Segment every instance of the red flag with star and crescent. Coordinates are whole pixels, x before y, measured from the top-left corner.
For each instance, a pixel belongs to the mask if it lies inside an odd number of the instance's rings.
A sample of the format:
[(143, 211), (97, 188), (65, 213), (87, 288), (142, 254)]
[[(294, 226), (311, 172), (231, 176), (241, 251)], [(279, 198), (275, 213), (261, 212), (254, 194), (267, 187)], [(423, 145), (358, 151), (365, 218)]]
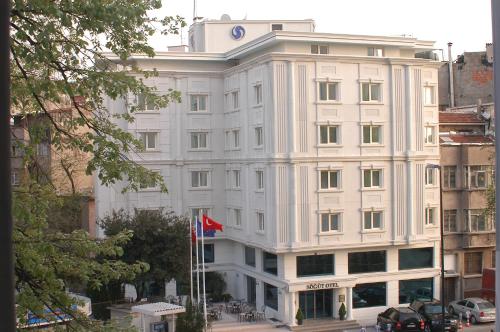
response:
[(215, 231), (220, 230), (218, 231), (223, 231), (223, 225), (217, 222), (209, 217), (205, 215), (203, 215), (202, 218), (203, 223), (203, 227), (204, 231)]

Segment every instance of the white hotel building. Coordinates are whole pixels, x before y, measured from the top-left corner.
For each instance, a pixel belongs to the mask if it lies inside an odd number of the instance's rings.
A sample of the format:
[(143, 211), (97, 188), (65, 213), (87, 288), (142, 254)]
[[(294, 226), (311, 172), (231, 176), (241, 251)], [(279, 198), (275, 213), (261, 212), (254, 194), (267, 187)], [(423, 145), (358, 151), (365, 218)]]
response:
[(160, 76), (144, 80), (162, 92), (172, 89), (180, 91), (183, 100), (159, 111), (148, 110), (147, 102), (136, 96), (128, 96), (127, 100), (108, 100), (107, 105), (112, 112), (123, 113), (135, 102), (144, 109), (137, 113), (135, 123), (119, 122), (120, 126), (145, 141), (146, 151), (132, 157), (145, 166), (162, 174), (169, 189), (169, 194), (160, 193), (158, 188), (145, 188), (137, 192), (121, 194), (122, 183), (110, 188), (100, 186), (96, 190), (97, 212), (100, 218), (114, 209), (153, 209), (162, 207), (186, 215), (206, 213), (225, 225), (224, 231), (206, 242), (207, 270), (223, 273), (233, 298), (255, 302), (258, 309), (266, 305), (266, 315), (294, 326), (296, 310), (301, 307), (307, 319), (337, 317), (341, 300), (346, 302), (348, 318), (375, 322), (376, 314), (388, 307), (407, 303), (416, 297), (439, 297), (439, 182), (435, 170), (427, 170), (426, 164), (439, 164), (437, 87), (439, 62), (415, 55), (433, 49), (433, 43), (412, 38), (347, 35), (314, 32), (314, 20), (292, 21), (232, 21), (227, 19), (196, 22), (191, 26), (189, 52), (177, 47), (151, 58), (137, 55), (129, 61), (143, 69), (157, 69)]

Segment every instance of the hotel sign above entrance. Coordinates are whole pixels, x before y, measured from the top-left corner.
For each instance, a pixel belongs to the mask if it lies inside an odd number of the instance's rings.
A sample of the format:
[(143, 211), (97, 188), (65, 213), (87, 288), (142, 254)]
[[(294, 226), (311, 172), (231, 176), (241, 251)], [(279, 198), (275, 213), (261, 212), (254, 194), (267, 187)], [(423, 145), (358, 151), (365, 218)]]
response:
[(329, 289), (349, 287), (354, 287), (356, 284), (356, 279), (346, 279), (348, 280), (326, 281), (311, 282), (307, 283), (293, 284), (288, 286), (288, 292), (305, 291), (312, 291), (316, 290)]
[(332, 282), (328, 283), (315, 283), (307, 284), (306, 287), (307, 290), (329, 289), (332, 288), (339, 288), (339, 284), (336, 282)]

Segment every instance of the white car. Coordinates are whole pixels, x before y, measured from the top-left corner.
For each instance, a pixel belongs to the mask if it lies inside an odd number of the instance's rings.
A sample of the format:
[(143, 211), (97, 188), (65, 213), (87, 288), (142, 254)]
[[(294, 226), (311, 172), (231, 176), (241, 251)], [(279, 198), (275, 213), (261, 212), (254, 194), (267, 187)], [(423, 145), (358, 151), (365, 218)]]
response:
[(494, 322), (496, 317), (495, 314), (495, 306), (491, 303), (483, 299), (479, 298), (466, 298), (466, 299), (455, 301), (450, 302), (448, 309), (449, 313), (458, 315), (458, 314), (462, 313), (462, 318), (467, 318), (466, 313), (469, 312), (470, 314), (470, 321), (473, 325), (479, 322)]

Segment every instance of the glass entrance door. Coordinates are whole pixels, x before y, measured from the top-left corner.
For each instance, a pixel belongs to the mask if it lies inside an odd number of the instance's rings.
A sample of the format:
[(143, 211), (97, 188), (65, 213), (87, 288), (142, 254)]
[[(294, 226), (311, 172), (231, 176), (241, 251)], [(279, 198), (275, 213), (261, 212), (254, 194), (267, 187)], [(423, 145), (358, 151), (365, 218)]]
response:
[(328, 289), (324, 290), (309, 291), (299, 292), (299, 305), (304, 315), (304, 319), (310, 319), (328, 317), (333, 317), (333, 309), (332, 305), (333, 297), (333, 289)]

